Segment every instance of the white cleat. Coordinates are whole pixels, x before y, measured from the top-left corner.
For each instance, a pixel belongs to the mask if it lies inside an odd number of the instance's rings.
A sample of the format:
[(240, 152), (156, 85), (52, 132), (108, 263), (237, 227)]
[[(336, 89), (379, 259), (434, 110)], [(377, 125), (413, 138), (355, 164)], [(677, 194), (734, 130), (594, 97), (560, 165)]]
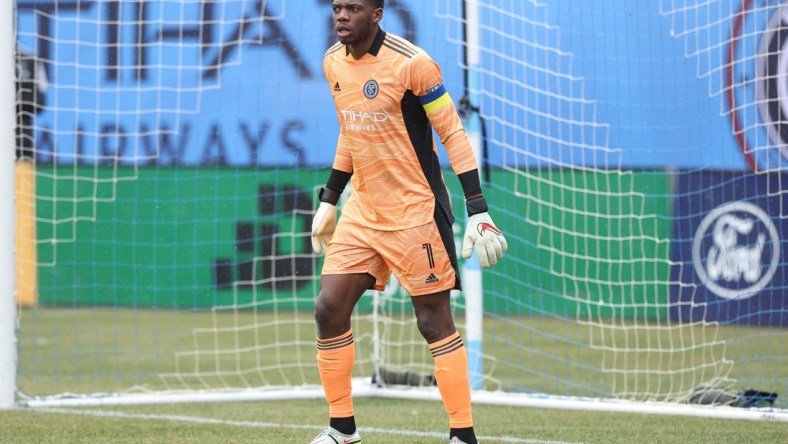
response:
[(319, 434), (312, 440), (310, 444), (342, 444), (361, 443), (361, 439), (358, 430), (351, 435), (344, 434), (330, 427)]
[(449, 444), (466, 444), (466, 443), (462, 441), (458, 438), (456, 437), (452, 437), (449, 442)]

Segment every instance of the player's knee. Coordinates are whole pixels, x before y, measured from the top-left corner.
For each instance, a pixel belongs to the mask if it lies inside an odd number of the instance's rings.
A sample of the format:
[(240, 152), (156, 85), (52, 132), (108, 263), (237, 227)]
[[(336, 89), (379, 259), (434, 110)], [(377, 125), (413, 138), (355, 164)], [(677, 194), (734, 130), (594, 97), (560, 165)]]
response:
[(417, 326), (421, 334), (428, 343), (432, 343), (438, 341), (447, 337), (454, 332), (454, 327), (451, 319), (443, 319), (438, 313), (430, 311), (423, 310), (416, 314)]
[(315, 321), (318, 326), (323, 326), (328, 325), (333, 317), (333, 313), (334, 311), (332, 307), (333, 304), (328, 303), (324, 298), (318, 297), (314, 305), (314, 313)]
[(350, 316), (352, 309), (348, 309), (344, 304), (328, 297), (325, 297), (321, 294), (317, 299), (314, 305), (314, 316), (318, 331), (318, 335), (322, 338), (328, 338), (340, 335), (350, 328)]
[(422, 321), (417, 318), (417, 325), (419, 330), (421, 334), (428, 343), (434, 342), (440, 339), (435, 339), (440, 335), (434, 325), (427, 321)]

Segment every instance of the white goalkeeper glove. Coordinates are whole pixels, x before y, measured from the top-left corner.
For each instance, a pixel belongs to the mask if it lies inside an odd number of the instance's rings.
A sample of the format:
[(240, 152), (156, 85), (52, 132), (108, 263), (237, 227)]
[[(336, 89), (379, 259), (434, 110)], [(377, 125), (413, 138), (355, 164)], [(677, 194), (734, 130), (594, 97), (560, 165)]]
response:
[[(336, 205), (325, 201), (321, 201), (313, 219), (311, 233), (311, 240), (313, 251), (316, 255), (325, 255), (328, 245), (336, 229), (337, 209)], [(325, 190), (321, 189), (320, 196), (322, 200)]]
[[(481, 268), (488, 268), (496, 264), (498, 260), (502, 258), (503, 254), (508, 248), (508, 244), (502, 233), (494, 224), (488, 213), (484, 212), (473, 214), (468, 220), (462, 246), (462, 256), (466, 259), (470, 258), (475, 248)], [(484, 203), (484, 209), (486, 209), (486, 203)], [(469, 201), (469, 209), (471, 204)]]

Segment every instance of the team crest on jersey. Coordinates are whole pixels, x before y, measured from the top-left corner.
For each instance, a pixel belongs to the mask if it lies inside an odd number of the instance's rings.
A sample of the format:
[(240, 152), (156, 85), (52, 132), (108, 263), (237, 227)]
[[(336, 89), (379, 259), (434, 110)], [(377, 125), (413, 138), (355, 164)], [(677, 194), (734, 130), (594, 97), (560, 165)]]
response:
[(373, 99), (377, 96), (379, 92), (379, 88), (378, 83), (374, 80), (369, 80), (364, 86), (364, 92), (365, 96), (369, 99)]

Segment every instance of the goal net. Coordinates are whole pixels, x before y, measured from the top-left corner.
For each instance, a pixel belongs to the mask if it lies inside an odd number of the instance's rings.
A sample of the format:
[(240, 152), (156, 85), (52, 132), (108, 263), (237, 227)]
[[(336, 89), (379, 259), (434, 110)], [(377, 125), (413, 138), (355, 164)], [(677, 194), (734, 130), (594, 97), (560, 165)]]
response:
[[(509, 251), (501, 263), (481, 273), (482, 305), (478, 309), (462, 291), (451, 295), (460, 333), (472, 335), (471, 377), (477, 401), (528, 404), (538, 401), (579, 402), (584, 406), (659, 404), (676, 413), (684, 403), (733, 404), (746, 389), (782, 394), (787, 390), (786, 218), (785, 175), (783, 39), (788, 10), (781, 2), (674, 0), (650, 2), (491, 0), (387, 0), (383, 29), (413, 40), (441, 64), (447, 88), (480, 142), (479, 161), (491, 214), (508, 239)], [(318, 190), (328, 176), (338, 131), (331, 94), (322, 74), (322, 54), (333, 41), (330, 1), (182, 1), (108, 2), (55, 0), (51, 2), (16, 2), (17, 46), (17, 400), (28, 405), (320, 396), (312, 305), (318, 290), (322, 259), (311, 254), (309, 233)], [(364, 294), (354, 315), (357, 395), (438, 396), (431, 386), (432, 359), (416, 328), (408, 295), (393, 280), (385, 291)], [(441, 153), (457, 217), (457, 242), (464, 230), (461, 191)], [(781, 399), (765, 396), (749, 405), (781, 417)]]

